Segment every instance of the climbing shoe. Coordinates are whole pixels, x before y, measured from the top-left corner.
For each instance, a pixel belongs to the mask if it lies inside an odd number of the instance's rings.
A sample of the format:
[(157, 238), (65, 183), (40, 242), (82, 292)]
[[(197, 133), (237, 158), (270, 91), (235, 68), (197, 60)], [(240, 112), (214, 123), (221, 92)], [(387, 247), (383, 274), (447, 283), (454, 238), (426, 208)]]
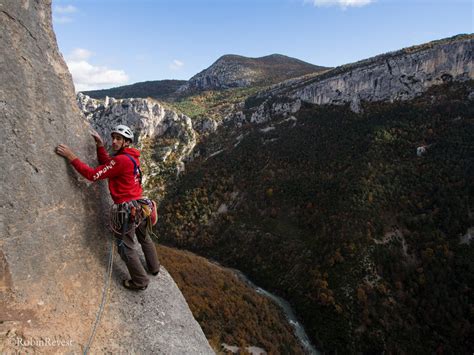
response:
[(147, 286), (138, 286), (134, 284), (132, 280), (124, 280), (123, 282), (123, 286), (128, 289), (136, 291), (141, 291), (146, 290)]
[(162, 265), (158, 264), (158, 270), (155, 272), (150, 272), (153, 276), (157, 276), (160, 270), (160, 266)]

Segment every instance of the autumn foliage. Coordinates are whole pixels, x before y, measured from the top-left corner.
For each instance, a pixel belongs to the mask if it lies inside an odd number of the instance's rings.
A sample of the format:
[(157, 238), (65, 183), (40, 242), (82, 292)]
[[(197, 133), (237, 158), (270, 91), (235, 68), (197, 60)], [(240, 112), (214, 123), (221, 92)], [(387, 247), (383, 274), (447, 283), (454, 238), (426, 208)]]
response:
[(216, 265), (201, 257), (185, 251), (159, 246), (157, 250), (162, 263), (172, 276), (183, 294), (194, 316), (201, 326), (212, 347), (218, 352), (222, 352), (222, 343), (240, 347), (242, 351), (247, 346), (257, 346), (262, 348), (270, 354), (304, 354), (295, 336), (291, 327), (279, 307), (264, 296), (260, 295), (232, 272)]
[[(223, 127), (202, 144), (204, 149), (211, 145), (224, 151), (206, 160), (198, 159), (189, 164), (175, 191), (161, 202), (159, 232), (164, 243), (189, 249), (243, 271), (258, 283), (289, 300), (303, 320), (310, 337), (320, 350), (343, 352), (430, 353), (441, 350), (448, 353), (468, 353), (474, 348), (472, 332), (474, 269), (474, 243), (461, 243), (461, 238), (472, 225), (473, 198), (474, 104), (468, 97), (472, 90), (472, 82), (436, 86), (419, 98), (406, 102), (362, 104), (363, 113), (357, 115), (345, 107), (304, 105), (295, 116), (297, 125), (274, 116), (273, 130), (262, 133), (259, 129), (270, 124), (245, 125), (235, 131)], [(426, 153), (418, 157), (416, 149), (426, 145)], [(237, 136), (245, 137), (234, 147)]]

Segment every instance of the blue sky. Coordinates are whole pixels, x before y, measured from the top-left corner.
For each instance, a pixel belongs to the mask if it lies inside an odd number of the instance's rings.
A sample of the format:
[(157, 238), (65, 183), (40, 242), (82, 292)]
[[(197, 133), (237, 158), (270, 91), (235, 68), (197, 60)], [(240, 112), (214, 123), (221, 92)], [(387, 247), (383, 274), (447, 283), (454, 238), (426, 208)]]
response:
[(405, 47), (451, 36), (461, 33), (473, 33), (473, 0), (236, 0), (53, 0), (53, 24), (59, 47), (72, 73), (77, 90), (83, 90), (112, 87), (150, 80), (175, 79), (186, 80), (207, 67), (224, 54), (236, 54), (251, 57), (257, 57), (278, 53), (297, 58), (317, 65), (336, 66), (352, 62)]

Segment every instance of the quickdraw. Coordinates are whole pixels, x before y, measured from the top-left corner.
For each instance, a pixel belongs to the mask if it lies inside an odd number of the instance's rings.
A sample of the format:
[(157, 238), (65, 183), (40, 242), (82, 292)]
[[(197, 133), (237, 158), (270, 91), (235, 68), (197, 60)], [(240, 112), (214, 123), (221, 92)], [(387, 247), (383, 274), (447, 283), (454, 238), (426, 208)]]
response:
[(126, 234), (130, 232), (140, 224), (143, 219), (141, 216), (141, 208), (137, 209), (138, 204), (134, 201), (111, 205), (110, 214), (110, 221), (109, 226), (111, 230), (115, 233), (120, 234)]
[(147, 199), (141, 199), (137, 201), (141, 204), (141, 211), (143, 218), (146, 218), (148, 222), (147, 225), (147, 230), (146, 230), (149, 235), (155, 237), (155, 239), (159, 239), (158, 238), (153, 232), (153, 227), (157, 222), (157, 208), (156, 204), (153, 200)]
[[(112, 231), (117, 234), (122, 235), (126, 234), (130, 232), (141, 224), (145, 218), (148, 220), (147, 227), (147, 232), (156, 237), (151, 228), (156, 224), (156, 206), (152, 200), (145, 198), (136, 200), (119, 204), (115, 204), (111, 206), (110, 211), (109, 226)], [(152, 215), (154, 211), (155, 215)]]

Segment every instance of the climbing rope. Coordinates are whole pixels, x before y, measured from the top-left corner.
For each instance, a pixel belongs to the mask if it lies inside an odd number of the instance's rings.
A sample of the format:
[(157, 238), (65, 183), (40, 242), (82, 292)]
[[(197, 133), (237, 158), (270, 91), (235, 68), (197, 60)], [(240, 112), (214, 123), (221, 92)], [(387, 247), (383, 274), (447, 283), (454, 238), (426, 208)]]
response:
[(114, 252), (115, 247), (114, 238), (111, 238), (111, 243), (109, 256), (106, 276), (103, 290), (102, 294), (102, 298), (92, 330), (91, 334), (88, 341), (83, 354), (87, 355), (89, 351), (95, 336), (97, 328), (99, 323), (105, 306), (109, 288), (111, 279), (113, 262)]
[[(146, 231), (157, 239), (158, 237), (153, 233), (152, 226), (151, 215), (152, 207), (143, 206), (137, 209), (138, 205), (125, 203), (123, 204), (115, 204), (111, 206), (110, 215), (110, 229), (116, 234), (121, 234), (128, 233), (137, 226), (140, 225), (145, 217), (148, 221)], [(111, 279), (115, 246), (114, 238), (112, 237), (106, 276), (103, 290), (101, 303), (88, 341), (83, 354), (87, 355), (94, 339), (101, 317), (105, 307), (107, 297)], [(133, 219), (129, 230), (127, 227), (128, 214), (132, 212)], [(134, 208), (133, 212), (130, 209)]]

